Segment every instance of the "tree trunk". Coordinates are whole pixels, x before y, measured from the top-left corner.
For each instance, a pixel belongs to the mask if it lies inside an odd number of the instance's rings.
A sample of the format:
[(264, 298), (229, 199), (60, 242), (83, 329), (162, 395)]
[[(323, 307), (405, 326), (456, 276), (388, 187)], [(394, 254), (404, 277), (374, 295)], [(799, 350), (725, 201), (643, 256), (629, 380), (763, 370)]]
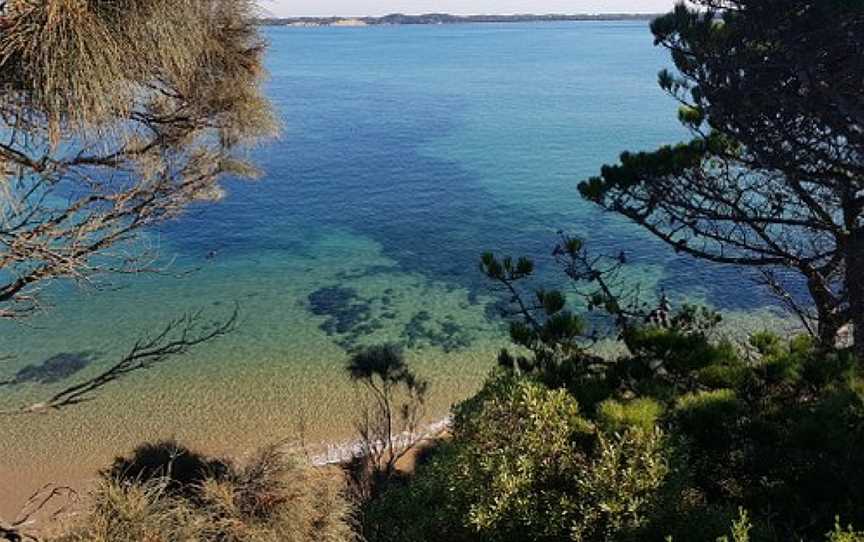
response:
[(818, 329), (818, 337), (819, 345), (825, 350), (829, 351), (835, 347), (839, 335), (842, 328), (842, 326), (838, 326), (832, 319), (832, 315), (828, 315), (825, 319), (820, 318)]
[(864, 363), (864, 228), (856, 228), (850, 236), (846, 256), (845, 285), (848, 298), (849, 314), (853, 329), (854, 350), (860, 362)]
[(829, 350), (834, 348), (840, 328), (846, 324), (838, 312), (839, 300), (829, 291), (824, 287), (825, 281), (820, 277), (811, 274), (808, 281), (808, 289), (815, 306), (818, 320), (816, 333), (820, 345), (824, 348)]

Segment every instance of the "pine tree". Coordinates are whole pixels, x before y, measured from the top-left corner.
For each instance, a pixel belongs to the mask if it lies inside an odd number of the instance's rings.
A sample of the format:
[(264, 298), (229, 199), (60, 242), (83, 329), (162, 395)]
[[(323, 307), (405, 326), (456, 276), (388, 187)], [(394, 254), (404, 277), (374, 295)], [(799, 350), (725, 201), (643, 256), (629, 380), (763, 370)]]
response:
[[(705, 260), (755, 268), (761, 281), (788, 306), (826, 346), (833, 346), (839, 329), (853, 322), (857, 354), (864, 359), (864, 54), (864, 2), (842, 0), (698, 0), (652, 22), (655, 42), (669, 50), (678, 72), (661, 71), (659, 85), (681, 103), (679, 119), (693, 134), (692, 141), (646, 153), (624, 153), (619, 164), (603, 167), (601, 175), (580, 184), (583, 197), (631, 219), (679, 251)], [(803, 280), (810, 296), (796, 296), (792, 285)]]

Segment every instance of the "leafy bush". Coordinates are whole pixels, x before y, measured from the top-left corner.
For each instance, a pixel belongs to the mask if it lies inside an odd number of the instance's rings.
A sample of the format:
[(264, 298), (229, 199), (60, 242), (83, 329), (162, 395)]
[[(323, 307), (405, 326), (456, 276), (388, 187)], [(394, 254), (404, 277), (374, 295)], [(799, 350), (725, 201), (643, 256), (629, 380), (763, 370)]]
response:
[[(654, 503), (653, 497), (669, 471), (663, 458), (664, 440), (659, 431), (625, 428), (620, 434), (606, 435), (580, 413), (579, 405), (566, 390), (554, 390), (529, 379), (500, 375), (491, 379), (478, 395), (457, 407), (452, 440), (407, 486), (391, 490), (372, 508), (379, 519), (379, 530), (369, 540), (426, 540), (446, 532), (446, 540), (522, 541), (541, 540), (610, 540), (633, 533), (644, 524)], [(407, 513), (416, 512), (429, 535), (417, 538), (417, 531), (402, 526), (380, 529), (382, 511), (392, 512), (409, 502)]]
[[(823, 540), (838, 513), (858, 526), (864, 524), (864, 457), (856, 451), (864, 448), (864, 386), (846, 354), (820, 351), (810, 339), (783, 340), (767, 333), (753, 337), (757, 357), (746, 360), (727, 351), (728, 345), (699, 350), (709, 356), (705, 363), (677, 354), (677, 349), (696, 342), (672, 340), (666, 332), (651, 334), (662, 346), (647, 346), (641, 352), (654, 352), (662, 366), (667, 354), (675, 356), (681, 373), (637, 371), (643, 361), (626, 356), (608, 365), (608, 371), (570, 385), (550, 387), (541, 372), (522, 377), (507, 369), (492, 377), (478, 394), (456, 408), (452, 441), (408, 483), (390, 489), (368, 508), (376, 514), (376, 530), (365, 532), (370, 540), (427, 540), (421, 532), (440, 533), (453, 541), (610, 540), (644, 539), (715, 540), (719, 537), (749, 541)], [(746, 521), (729, 530), (741, 507), (755, 512)], [(854, 540), (854, 532), (834, 530), (836, 540)], [(386, 518), (403, 514), (411, 520), (389, 525)], [(576, 397), (590, 396), (589, 410), (582, 409)], [(662, 428), (667, 437), (660, 437), (654, 428)]]
[(468, 523), (487, 536), (503, 540), (544, 539), (565, 534), (571, 527), (569, 516), (575, 513), (576, 499), (574, 481), (570, 476), (574, 471), (587, 466), (589, 446), (594, 442), (594, 427), (579, 415), (578, 403), (563, 390), (549, 390), (540, 384), (508, 378), (492, 381), (487, 390), (457, 412), (454, 436), (461, 444), (455, 476), (457, 484), (469, 497)]
[(674, 415), (685, 434), (694, 438), (705, 447), (723, 443), (728, 437), (730, 430), (734, 425), (741, 410), (741, 406), (733, 390), (721, 389), (721, 390), (697, 392), (687, 394), (679, 398), (676, 404)]
[(827, 537), (828, 542), (864, 542), (864, 531), (855, 531), (851, 525), (845, 528), (840, 525), (839, 519), (836, 520), (834, 530), (829, 533)]
[(717, 542), (750, 542), (751, 537), (750, 535), (753, 527), (748, 514), (745, 510), (741, 509), (739, 512), (739, 518), (733, 522), (731, 532), (731, 539), (726, 536), (720, 538)]
[(622, 432), (628, 429), (638, 429), (644, 431), (653, 431), (663, 411), (663, 406), (655, 400), (648, 398), (641, 398), (623, 403), (612, 399), (606, 400), (598, 406), (597, 419), (598, 423), (605, 431), (614, 432)]
[(458, 446), (451, 441), (438, 443), (430, 460), (418, 466), (414, 477), (407, 482), (390, 484), (385, 492), (377, 499), (364, 503), (362, 518), (362, 535), (370, 542), (444, 542), (480, 542), (484, 540), (466, 520), (469, 506), (467, 493), (461, 486), (457, 486), (454, 474), (459, 464)]

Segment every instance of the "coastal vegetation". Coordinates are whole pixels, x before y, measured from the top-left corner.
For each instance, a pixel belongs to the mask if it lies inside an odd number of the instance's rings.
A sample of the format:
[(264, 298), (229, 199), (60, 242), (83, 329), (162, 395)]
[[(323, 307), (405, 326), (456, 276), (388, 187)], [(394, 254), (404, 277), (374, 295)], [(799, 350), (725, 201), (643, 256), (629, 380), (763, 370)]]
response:
[[(656, 43), (669, 50), (678, 72), (661, 72), (659, 85), (681, 104), (679, 118), (693, 135), (692, 141), (649, 153), (624, 153), (618, 165), (604, 167), (601, 175), (579, 185), (582, 196), (606, 209), (629, 218), (679, 252), (709, 261), (753, 268), (761, 281), (826, 348), (834, 345), (840, 330), (853, 323), (857, 354), (864, 359), (864, 182), (862, 178), (862, 113), (858, 106), (864, 62), (859, 54), (864, 27), (859, 5), (847, 2), (732, 2), (721, 12), (713, 11), (714, 2), (696, 2), (709, 9), (701, 12), (679, 5), (674, 12), (651, 23)], [(804, 283), (807, 296), (796, 295), (794, 285)]]
[[(579, 186), (583, 198), (625, 217), (685, 255), (753, 271), (766, 289), (800, 320), (799, 332), (787, 335), (764, 331), (742, 338), (720, 333), (723, 315), (707, 307), (672, 303), (666, 292), (644, 291), (631, 280), (627, 250), (593, 253), (591, 238), (560, 233), (549, 264), (492, 251), (479, 255), (479, 272), (497, 295), (511, 341), (477, 393), (454, 406), (448, 432), (421, 448), (428, 383), (409, 366), (399, 344), (361, 345), (359, 338), (374, 328), (368, 301), (340, 283), (321, 286), (305, 299), (324, 333), (346, 335), (344, 377), (356, 385), (358, 451), (348, 464), (316, 468), (274, 444), (244, 462), (203, 455), (171, 440), (142, 445), (104, 469), (81, 511), (54, 540), (65, 542), (186, 541), (399, 541), (508, 542), (717, 541), (864, 541), (864, 323), (864, 191), (862, 126), (864, 6), (844, 0), (696, 0), (651, 23), (656, 42), (669, 50), (678, 71), (660, 73), (659, 85), (681, 102), (680, 121), (691, 130), (692, 141), (650, 153), (628, 154)], [(90, 284), (113, 274), (152, 271), (146, 252), (135, 234), (218, 194), (223, 175), (253, 173), (235, 152), (272, 131), (272, 116), (259, 88), (262, 48), (248, 4), (223, 0), (166, 4), (152, 1), (39, 3), (7, 2), (0, 25), (4, 83), (0, 111), (12, 138), (0, 147), (4, 209), (0, 234), (0, 315), (19, 321), (40, 307), (40, 287), (63, 278)], [(141, 342), (106, 373), (68, 388), (46, 402), (2, 415), (31, 416), (79, 405), (107, 384), (231, 332), (237, 324), (237, 311), (224, 322), (202, 326), (198, 316), (180, 318)], [(8, 381), (44, 382), (89, 363), (84, 352), (25, 368)], [(27, 504), (20, 520), (0, 524), (0, 539), (17, 542), (38, 536), (29, 532), (29, 519), (64, 491), (53, 489)], [(410, 346), (432, 317), (421, 310), (399, 337)], [(444, 349), (460, 344), (457, 332), (444, 324), (431, 339)]]
[(354, 495), (358, 500), (368, 501), (377, 497), (380, 490), (396, 477), (398, 463), (417, 446), (421, 439), (428, 382), (418, 377), (407, 365), (401, 347), (389, 344), (364, 348), (352, 354), (346, 367), (350, 379), (360, 386), (361, 405), (356, 424), (359, 439), (359, 451), (353, 465), (349, 466), (348, 471)]
[[(859, 367), (850, 351), (825, 351), (811, 338), (802, 336), (789, 341), (769, 333), (756, 335), (745, 345), (732, 344), (716, 334), (716, 318), (687, 307), (668, 315), (668, 325), (648, 324), (636, 314), (622, 327), (609, 327), (610, 337), (620, 336), (624, 353), (613, 359), (600, 358), (569, 340), (572, 319), (552, 304), (542, 327), (544, 333), (522, 357), (502, 352), (498, 367), (478, 394), (455, 408), (451, 439), (442, 441), (408, 483), (395, 485), (365, 507), (364, 534), (371, 540), (430, 540), (434, 533), (447, 533), (447, 540), (666, 540), (714, 540), (728, 534), (741, 509), (748, 510), (749, 540), (821, 540), (838, 519), (861, 526), (860, 457), (853, 452), (864, 437), (864, 397)], [(513, 325), (514, 340), (524, 343), (524, 319)], [(601, 309), (617, 308), (613, 299)]]
[(219, 459), (205, 457), (170, 441), (139, 447), (130, 457), (118, 458), (113, 467), (102, 474), (92, 497), (94, 504), (91, 512), (69, 526), (69, 533), (58, 538), (56, 542), (227, 541), (271, 542), (301, 542), (315, 540), (326, 542), (348, 542), (355, 539), (351, 504), (345, 499), (341, 477), (330, 470), (309, 468), (301, 461), (287, 457), (275, 447), (264, 448), (242, 465)]
[[(680, 254), (754, 270), (762, 285), (801, 321), (800, 335), (785, 337), (764, 331), (738, 343), (717, 333), (721, 315), (692, 305), (674, 309), (665, 295), (653, 303), (627, 281), (628, 254), (593, 255), (583, 240), (563, 233), (551, 253), (570, 284), (562, 291), (532, 283), (539, 277), (534, 260), (486, 253), (480, 268), (505, 298), (514, 351), (505, 350), (481, 392), (455, 407), (451, 438), (441, 442), (409, 483), (395, 485), (364, 507), (363, 528), (368, 540), (556, 541), (667, 540), (864, 540), (864, 534), (847, 525), (864, 525), (860, 448), (864, 434), (864, 308), (860, 301), (864, 231), (860, 105), (864, 67), (859, 62), (864, 13), (857, 3), (833, 1), (706, 0), (683, 6), (651, 23), (656, 43), (669, 49), (678, 72), (662, 71), (658, 83), (681, 103), (680, 121), (692, 131), (693, 141), (651, 153), (623, 153), (620, 162), (579, 186), (585, 198), (640, 225)], [(593, 348), (600, 340), (618, 343), (620, 355), (598, 356)]]

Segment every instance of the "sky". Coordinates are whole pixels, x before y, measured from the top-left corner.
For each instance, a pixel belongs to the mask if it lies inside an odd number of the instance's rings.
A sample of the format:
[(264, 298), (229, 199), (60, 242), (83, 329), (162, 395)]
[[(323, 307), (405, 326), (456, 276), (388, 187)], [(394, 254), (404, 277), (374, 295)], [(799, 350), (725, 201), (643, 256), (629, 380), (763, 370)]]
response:
[(377, 16), (393, 13), (417, 14), (431, 12), (461, 14), (563, 13), (567, 14), (596, 13), (655, 13), (669, 11), (674, 6), (675, 0), (258, 0), (262, 8), (271, 15), (287, 17), (296, 16)]

